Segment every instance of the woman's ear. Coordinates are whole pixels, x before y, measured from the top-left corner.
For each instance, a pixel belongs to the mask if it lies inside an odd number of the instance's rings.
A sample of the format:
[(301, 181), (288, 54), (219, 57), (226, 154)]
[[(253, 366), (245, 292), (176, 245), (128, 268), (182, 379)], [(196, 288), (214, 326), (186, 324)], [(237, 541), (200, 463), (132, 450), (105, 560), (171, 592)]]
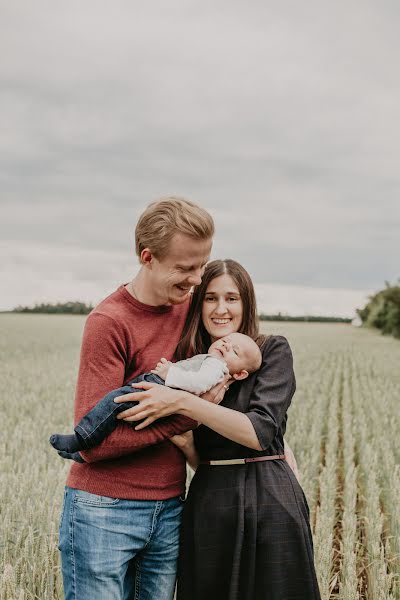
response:
[(238, 373), (233, 374), (232, 377), (236, 380), (242, 380), (248, 377), (249, 373), (247, 372), (249, 371), (243, 370)]

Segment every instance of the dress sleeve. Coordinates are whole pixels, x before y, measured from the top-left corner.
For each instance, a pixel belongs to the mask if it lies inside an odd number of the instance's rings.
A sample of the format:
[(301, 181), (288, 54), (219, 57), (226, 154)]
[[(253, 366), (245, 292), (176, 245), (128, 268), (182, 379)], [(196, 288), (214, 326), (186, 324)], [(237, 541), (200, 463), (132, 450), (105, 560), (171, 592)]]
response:
[[(126, 352), (123, 334), (119, 329), (118, 324), (110, 316), (99, 313), (92, 313), (87, 319), (82, 343), (80, 365), (75, 400), (75, 423), (79, 421), (103, 396), (112, 390), (122, 386), (124, 382), (126, 362)], [(115, 429), (100, 445), (81, 453), (86, 462), (92, 462), (114, 458), (132, 453), (152, 445), (163, 442), (174, 435), (182, 433), (196, 427), (198, 423), (182, 415), (171, 415), (152, 424), (143, 430), (135, 431), (133, 427), (122, 422)]]
[(218, 383), (222, 381), (225, 373), (229, 372), (224, 362), (212, 356), (207, 356), (202, 362), (199, 369), (196, 371), (191, 370), (187, 371), (180, 368), (178, 363), (170, 366), (165, 383), (169, 387), (182, 389), (195, 394), (200, 395), (208, 391)]
[(293, 359), (291, 350), (287, 340), (281, 336), (274, 336), (267, 341), (263, 354), (263, 362), (258, 372), (249, 403), (248, 411), (245, 413), (252, 423), (261, 446), (264, 451), (270, 446), (276, 435), (284, 418), (296, 388), (293, 366)]

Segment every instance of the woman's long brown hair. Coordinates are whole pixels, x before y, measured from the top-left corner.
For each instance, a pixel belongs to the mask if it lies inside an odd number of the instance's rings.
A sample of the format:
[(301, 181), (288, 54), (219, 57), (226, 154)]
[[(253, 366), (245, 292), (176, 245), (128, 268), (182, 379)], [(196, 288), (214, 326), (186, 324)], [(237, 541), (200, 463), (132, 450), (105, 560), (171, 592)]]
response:
[(195, 288), (191, 304), (180, 341), (175, 352), (175, 359), (180, 360), (199, 354), (207, 353), (208, 349), (211, 344), (210, 336), (204, 327), (202, 319), (202, 306), (208, 286), (213, 279), (225, 274), (229, 275), (235, 283), (239, 291), (243, 308), (243, 315), (241, 325), (238, 331), (253, 338), (260, 346), (264, 340), (264, 336), (259, 336), (259, 328), (255, 294), (253, 284), (247, 271), (237, 262), (231, 259), (215, 260), (207, 265), (200, 285)]

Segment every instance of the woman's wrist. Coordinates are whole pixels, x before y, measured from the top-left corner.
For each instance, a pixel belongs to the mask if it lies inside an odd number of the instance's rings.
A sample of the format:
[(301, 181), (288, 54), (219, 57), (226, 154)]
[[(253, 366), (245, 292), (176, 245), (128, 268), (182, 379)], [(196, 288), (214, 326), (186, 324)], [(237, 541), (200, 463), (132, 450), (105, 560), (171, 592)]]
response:
[(183, 415), (191, 418), (193, 406), (193, 403), (197, 401), (197, 397), (188, 392), (182, 391), (177, 399), (178, 409), (176, 412)]

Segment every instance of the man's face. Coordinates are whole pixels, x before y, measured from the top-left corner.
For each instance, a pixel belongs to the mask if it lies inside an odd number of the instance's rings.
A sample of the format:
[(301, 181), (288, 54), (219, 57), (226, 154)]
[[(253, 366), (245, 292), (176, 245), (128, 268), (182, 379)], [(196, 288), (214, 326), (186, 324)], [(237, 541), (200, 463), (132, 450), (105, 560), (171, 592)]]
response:
[(180, 304), (186, 300), (192, 287), (200, 284), (203, 273), (210, 256), (212, 245), (212, 239), (202, 240), (197, 240), (186, 235), (178, 233), (173, 236), (169, 246), (167, 255), (158, 259), (153, 256), (147, 266), (150, 270), (151, 284), (153, 292), (157, 298), (157, 304)]

